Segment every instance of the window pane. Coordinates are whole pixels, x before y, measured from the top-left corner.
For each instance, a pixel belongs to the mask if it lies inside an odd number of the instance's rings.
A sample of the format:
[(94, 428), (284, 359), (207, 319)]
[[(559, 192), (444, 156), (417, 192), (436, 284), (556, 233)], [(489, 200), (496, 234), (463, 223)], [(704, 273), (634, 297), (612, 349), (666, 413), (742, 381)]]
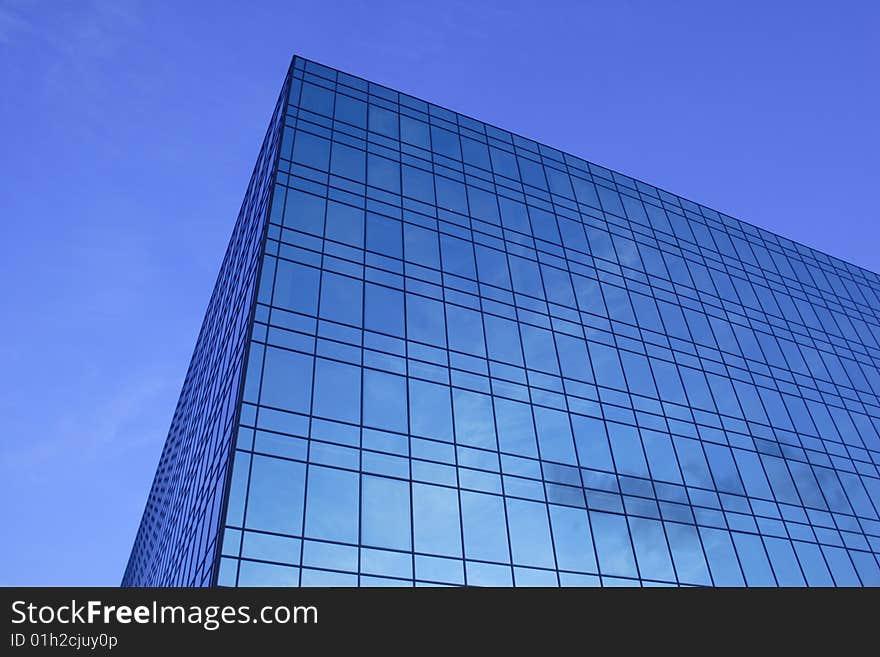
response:
[(602, 420), (571, 414), (571, 420), (573, 425), (578, 457), (581, 467), (613, 471), (614, 467), (606, 434), (605, 424)]
[(409, 197), (414, 198), (420, 201), (431, 204), (435, 204), (434, 183), (434, 179), (431, 173), (415, 167), (404, 165), (402, 171), (403, 195)]
[(532, 411), (528, 404), (500, 398), (494, 398), (494, 404), (498, 427), (498, 438), (501, 451), (509, 453), (537, 457), (536, 439), (532, 420)]
[(593, 342), (588, 343), (590, 355), (594, 368), (597, 384), (604, 386), (624, 390), (626, 387), (619, 359), (616, 350), (608, 346)]
[(510, 566), (502, 566), (501, 565), (469, 561), (466, 563), (467, 581), (469, 586), (508, 587), (513, 585), (512, 573)]
[(662, 525), (660, 521), (634, 517), (629, 520), (640, 573), (642, 578), (669, 581), (676, 581)]
[(704, 447), (712, 473), (716, 488), (720, 491), (725, 491), (742, 495), (744, 492), (730, 448), (706, 442)]
[(463, 214), (468, 214), (467, 201), (465, 188), (463, 184), (449, 179), (442, 176), (435, 176), (435, 183), (437, 195), (437, 206), (443, 209), (449, 210)]
[(784, 460), (779, 458), (770, 456), (762, 453), (760, 457), (774, 494), (777, 500), (796, 505), (800, 504), (792, 481)]
[(333, 141), (331, 155), (331, 170), (333, 174), (355, 180), (361, 183), (365, 183), (366, 159), (366, 154), (361, 150)]
[(367, 214), (366, 239), (367, 249), (395, 258), (402, 258), (402, 222), (369, 212)]
[(242, 556), (251, 558), (284, 563), (298, 564), (300, 558), (301, 540), (277, 535), (254, 532), (245, 532), (242, 550)]
[(285, 206), (283, 224), (284, 226), (322, 237), (324, 231), (325, 199), (294, 189), (289, 189)]
[(356, 473), (332, 468), (309, 465), (305, 534), (309, 537), (353, 543), (358, 541), (358, 477)]
[(649, 360), (657, 385), (661, 399), (671, 401), (680, 404), (686, 404), (687, 402), (682, 384), (677, 369), (674, 364), (658, 359), (650, 358)]
[(673, 441), (678, 456), (685, 482), (690, 485), (711, 489), (713, 485), (700, 442), (676, 436)]
[(373, 131), (395, 139), (398, 138), (398, 114), (387, 109), (378, 106), (374, 104), (369, 104), (369, 129)]
[(482, 143), (462, 136), (461, 141), (461, 145), (465, 162), (484, 169), (489, 170), (491, 166), (487, 147)]
[(380, 477), (364, 475), (362, 483), (363, 498), (362, 503), (362, 542), (367, 545), (405, 550), (411, 550), (410, 529), (410, 490), (406, 482)]
[(508, 563), (510, 559), (504, 513), (504, 507), (500, 496), (462, 491), (461, 496), (462, 518), (464, 528), (465, 554), (467, 558)]
[(318, 294), (320, 275), (319, 270), (314, 268), (284, 260), (278, 260), (276, 278), (272, 303), (281, 308), (311, 315), (317, 315)]
[(646, 357), (624, 350), (620, 350), (620, 355), (629, 390), (637, 394), (655, 398), (657, 397), (657, 392), (655, 388), (651, 371)]
[(563, 376), (577, 380), (591, 382), (593, 381), (592, 369), (585, 340), (560, 333), (555, 333), (554, 336)]
[(455, 388), (453, 392), (453, 402), (456, 440), (458, 444), (475, 446), (487, 449), (496, 449), (496, 442), (491, 398), (487, 395), (463, 390)]
[(463, 240), (445, 235), (441, 235), (440, 240), (441, 244), (442, 260), (443, 270), (470, 279), (476, 279), (476, 267), (474, 257), (474, 253), (472, 244)]
[(426, 123), (401, 114), (400, 118), (401, 140), (425, 149), (430, 149), (430, 136), (428, 126)]
[(298, 585), (299, 568), (242, 560), (239, 571), (238, 586), (243, 587), (251, 587), (282, 586), (293, 587)]
[(508, 255), (508, 260), (513, 289), (517, 292), (539, 298), (543, 298), (544, 294), (542, 281), (537, 263), (528, 259), (513, 255)]
[(765, 537), (765, 543), (779, 586), (804, 586), (805, 582), (791, 543), (787, 540), (779, 538)]
[(347, 205), (333, 201), (329, 201), (327, 206), (326, 237), (362, 249), (364, 241), (364, 214), (363, 210)]
[(600, 570), (601, 574), (606, 575), (632, 577), (638, 577), (625, 517), (621, 516), (597, 512), (590, 512), (590, 518), (597, 550)]
[(365, 283), (365, 328), (376, 331), (402, 337), (404, 336), (404, 299), (403, 292), (370, 283)]
[(847, 553), (843, 548), (825, 545), (824, 544), (821, 548), (833, 576), (836, 586), (842, 587), (843, 586), (852, 587), (861, 585), (859, 578)]
[(260, 402), (262, 404), (308, 414), (311, 397), (313, 358), (300, 353), (267, 346), (266, 351)]
[(448, 387), (411, 378), (409, 382), (410, 400), (410, 431), (416, 435), (436, 438), (452, 442), (452, 417), (450, 399), (450, 391)]
[(522, 349), (520, 343), (518, 327), (515, 322), (490, 315), (485, 315), (484, 319), (488, 346), (489, 358), (502, 362), (522, 365)]
[(297, 462), (256, 455), (253, 459), (245, 525), (249, 528), (296, 535), (301, 533), (302, 521), (305, 466)]
[(681, 483), (682, 479), (677, 460), (672, 444), (671, 437), (667, 434), (642, 428), (641, 432), (651, 474), (656, 480), (677, 483)]
[(635, 319), (629, 299), (627, 291), (614, 285), (608, 285), (602, 284), (602, 290), (609, 315), (613, 320), (630, 324), (635, 324)]
[(440, 346), (446, 346), (444, 314), (443, 305), (440, 301), (412, 294), (406, 294), (407, 337), (410, 339)]
[(451, 556), (461, 556), (461, 535), (458, 493), (456, 489), (413, 483), (413, 513), (415, 548), (418, 552)]
[(333, 92), (328, 89), (304, 81), (302, 87), (301, 96), (299, 104), (303, 108), (329, 117), (333, 115), (333, 106), (334, 96)]
[(743, 586), (744, 582), (733, 547), (729, 533), (723, 530), (700, 527), (700, 532), (715, 586)]
[(431, 126), (431, 139), (433, 150), (443, 155), (454, 159), (461, 160), (461, 150), (459, 142), (459, 137), (457, 133), (442, 129), (436, 126)]
[(861, 581), (864, 586), (869, 586), (873, 587), (880, 586), (880, 568), (876, 559), (871, 553), (853, 550), (849, 550), (849, 554), (852, 559)]
[(336, 93), (335, 119), (355, 125), (362, 128), (366, 128), (367, 107), (365, 102), (340, 93)]
[(598, 315), (606, 315), (605, 303), (596, 280), (575, 274), (572, 274), (572, 280), (578, 305), (581, 311)]
[(546, 504), (510, 498), (506, 499), (513, 557), (514, 564), (526, 565), (549, 568), (555, 568), (555, 564), (549, 525), (547, 508)]
[(546, 460), (572, 464), (577, 463), (574, 451), (574, 446), (570, 427), (568, 414), (562, 411), (546, 408), (536, 405), (533, 410), (541, 454), (541, 458)]
[(733, 541), (743, 569), (747, 586), (776, 586), (776, 581), (761, 540), (759, 536), (737, 532), (732, 532)]
[(329, 543), (321, 541), (305, 540), (303, 547), (303, 565), (340, 570), (357, 571), (358, 554), (356, 547)]
[(614, 422), (607, 422), (607, 428), (618, 473), (643, 477), (649, 476), (638, 431), (635, 427)]
[(471, 216), (478, 219), (483, 220), (496, 225), (500, 223), (497, 197), (495, 195), (478, 188), (468, 185), (466, 188)]
[(363, 283), (358, 280), (330, 272), (324, 271), (322, 279), (321, 288), (320, 313), (321, 317), (335, 321), (359, 326), (361, 324)]
[(369, 369), (365, 369), (363, 373), (364, 384), (363, 391), (364, 408), (363, 413), (364, 425), (403, 433), (407, 432), (406, 380), (402, 377)]
[(664, 523), (679, 581), (684, 584), (711, 585), (708, 569), (705, 562), (701, 545), (695, 527), (677, 523)]
[(433, 231), (406, 223), (404, 227), (404, 248), (406, 260), (437, 269), (441, 268), (440, 264), (438, 234)]
[(367, 184), (395, 194), (400, 194), (400, 165), (396, 162), (378, 155), (368, 154), (367, 159)]
[(687, 367), (678, 367), (691, 406), (712, 411), (715, 411), (715, 406), (709, 390), (704, 372)]
[(531, 233), (527, 212), (526, 205), (499, 195), (498, 200), (502, 225), (506, 228), (523, 233)]
[(557, 358), (552, 332), (525, 324), (520, 324), (520, 330), (525, 354), (526, 366), (531, 369), (558, 374)]
[(314, 415), (356, 423), (360, 421), (360, 400), (361, 396), (360, 367), (319, 358), (316, 362), (315, 384)]
[(519, 173), (515, 157), (508, 152), (491, 146), (490, 150), (492, 167), (494, 172), (512, 179), (519, 179)]
[(823, 586), (833, 586), (834, 583), (826, 565), (818, 545), (811, 543), (807, 543), (800, 541), (793, 541), (793, 545), (808, 585), (812, 587)]
[(732, 452), (744, 485), (747, 494), (754, 497), (769, 499), (773, 497), (771, 490), (763, 469), (759, 458), (757, 454), (753, 452), (737, 449), (733, 449)]
[(485, 356), (484, 340), (482, 318), (479, 312), (457, 306), (446, 304), (446, 319), (449, 343), (451, 349), (478, 356)]
[(510, 289), (511, 285), (506, 255), (502, 252), (476, 244), (475, 249), (479, 280), (492, 285), (506, 289)]
[(529, 205), (529, 214), (535, 237), (538, 239), (555, 244), (561, 244), (561, 240), (558, 229), (555, 216), (551, 213)]
[(597, 572), (596, 560), (594, 555), (592, 537), (586, 510), (569, 507), (550, 505), (550, 511), (557, 562), (559, 569), (590, 573)]

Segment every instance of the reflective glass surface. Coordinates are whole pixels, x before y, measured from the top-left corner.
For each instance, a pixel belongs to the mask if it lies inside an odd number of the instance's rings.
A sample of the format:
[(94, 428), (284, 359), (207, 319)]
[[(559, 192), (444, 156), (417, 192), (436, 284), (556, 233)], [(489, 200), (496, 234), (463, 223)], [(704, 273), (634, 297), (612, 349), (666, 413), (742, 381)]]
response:
[(621, 174), (459, 114), (297, 57), (292, 67), (256, 294), (216, 581), (217, 585), (444, 585), (537, 586), (622, 585), (811, 586), (880, 584), (880, 292), (877, 275)]

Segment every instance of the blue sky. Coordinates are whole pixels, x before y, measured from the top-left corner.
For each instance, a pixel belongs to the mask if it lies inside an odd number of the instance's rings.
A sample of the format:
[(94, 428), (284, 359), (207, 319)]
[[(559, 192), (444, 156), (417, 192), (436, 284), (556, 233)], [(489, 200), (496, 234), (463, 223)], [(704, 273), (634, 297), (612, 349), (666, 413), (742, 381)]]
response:
[(870, 2), (815, 3), (585, 2), (171, 2), (128, 0), (0, 0), (0, 181), (0, 280), (4, 281), (0, 335), (4, 436), (0, 442), (0, 585), (116, 585), (122, 574), (211, 288), (277, 93), (293, 52), (450, 107), (634, 176), (879, 272), (880, 236), (876, 195), (880, 174), (880, 86), (878, 80), (880, 5)]

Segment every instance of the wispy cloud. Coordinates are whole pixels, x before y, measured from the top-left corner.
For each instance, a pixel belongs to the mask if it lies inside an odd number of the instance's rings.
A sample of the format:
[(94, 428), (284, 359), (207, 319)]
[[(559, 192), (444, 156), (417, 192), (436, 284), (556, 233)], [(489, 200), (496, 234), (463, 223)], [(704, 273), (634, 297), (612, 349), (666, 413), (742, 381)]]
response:
[(60, 0), (50, 3), (39, 3), (20, 0), (1, 0), (0, 5), (0, 42), (12, 47), (24, 45), (24, 39), (34, 39), (50, 50), (47, 54), (67, 54), (70, 61), (111, 55), (125, 40), (125, 31), (136, 26), (139, 21), (140, 0), (84, 0), (76, 2), (67, 2)]
[(7, 45), (12, 44), (18, 36), (26, 34), (30, 31), (31, 23), (12, 5), (18, 3), (12, 3), (7, 0), (0, 4), (0, 44)]
[(162, 443), (156, 439), (165, 433), (172, 413), (166, 401), (174, 396), (178, 382), (166, 372), (151, 372), (127, 381), (98, 383), (92, 380), (98, 376), (98, 371), (81, 374), (83, 387), (94, 391), (103, 388), (106, 392), (89, 405), (74, 394), (76, 406), (70, 405), (55, 417), (40, 420), (34, 417), (34, 428), (39, 427), (43, 435), (33, 435), (24, 440), (9, 440), (0, 454), (0, 469), (14, 468), (19, 472), (31, 472), (34, 478), (38, 479), (47, 466), (57, 467), (59, 455), (65, 455), (81, 463), (88, 463), (107, 458), (105, 451), (113, 452), (134, 450), (147, 444)]
[[(102, 121), (99, 99), (106, 90), (107, 72), (140, 27), (140, 0), (85, 0), (74, 2), (59, 0), (52, 2), (29, 2), (22, 0), (0, 0), (0, 66), (6, 79), (11, 86), (29, 89), (46, 101), (63, 105), (76, 98), (81, 115), (76, 117), (77, 129), (99, 129)], [(134, 72), (120, 71), (126, 85), (136, 89)], [(4, 102), (15, 102), (7, 93)]]

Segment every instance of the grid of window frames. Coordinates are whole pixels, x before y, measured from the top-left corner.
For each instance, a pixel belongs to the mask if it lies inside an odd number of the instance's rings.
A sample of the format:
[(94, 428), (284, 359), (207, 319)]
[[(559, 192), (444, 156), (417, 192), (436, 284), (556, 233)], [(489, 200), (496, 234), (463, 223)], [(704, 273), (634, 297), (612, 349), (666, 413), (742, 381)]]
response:
[(228, 476), (228, 462), (239, 402), (244, 355), (247, 346), (257, 271), (261, 253), (287, 88), (286, 82), (259, 154), (199, 335), (123, 580), (123, 586), (205, 586), (213, 583), (216, 569), (217, 537)]
[(879, 585), (880, 540), (880, 282), (877, 275), (648, 185), (478, 121), (297, 57), (294, 65), (255, 310), (217, 582), (221, 585), (610, 585)]

